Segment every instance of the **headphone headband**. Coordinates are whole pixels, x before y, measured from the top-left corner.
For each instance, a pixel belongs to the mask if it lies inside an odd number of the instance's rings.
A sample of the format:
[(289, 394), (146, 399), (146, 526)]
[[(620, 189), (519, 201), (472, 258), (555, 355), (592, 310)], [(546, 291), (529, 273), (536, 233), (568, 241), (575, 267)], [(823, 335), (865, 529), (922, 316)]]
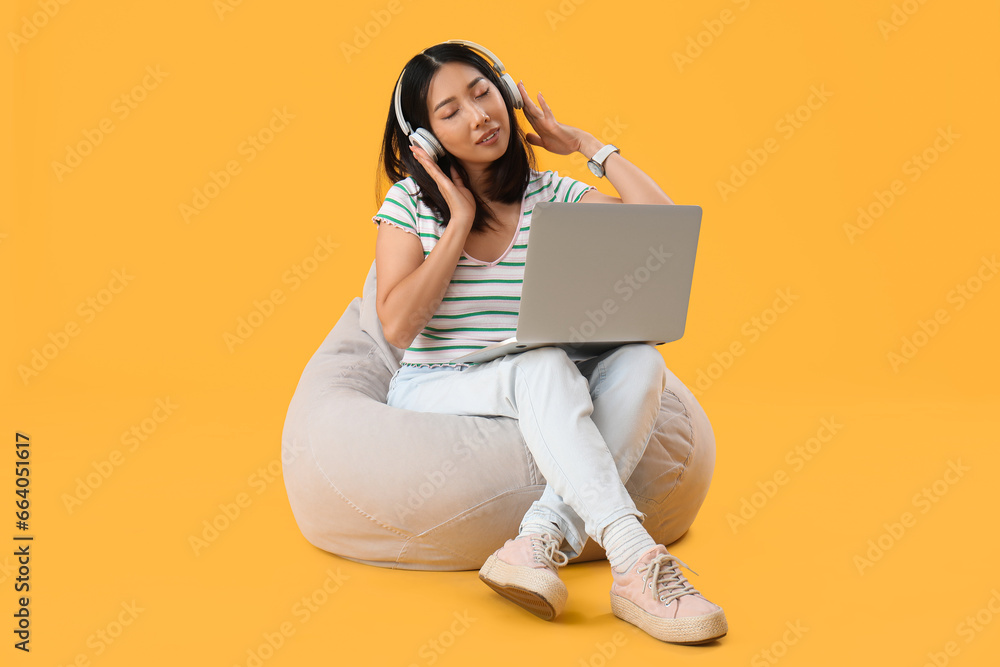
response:
[[(443, 147), (440, 151), (440, 155), (435, 155), (436, 148), (435, 144), (440, 145), (430, 132), (421, 128), (413, 130), (404, 118), (401, 107), (401, 84), (406, 71), (404, 67), (399, 77), (393, 96), (395, 112), (400, 126), (409, 139), (412, 146), (415, 142), (423, 147), (434, 160), (444, 154)], [(462, 45), (485, 56), (491, 63), (492, 68), (510, 95), (514, 108), (522, 108), (523, 104), (519, 92), (510, 75), (505, 73), (505, 69), (502, 63), (494, 54), (484, 47), (476, 43), (464, 40), (448, 40), (442, 44), (455, 44)], [(423, 146), (424, 142), (429, 143), (432, 150), (428, 150), (428, 146)], [(424, 53), (428, 49), (425, 49), (420, 53)]]
[(398, 122), (406, 135), (411, 135), (411, 130), (408, 124), (402, 115), (400, 99), (401, 93), (401, 83), (406, 70), (404, 69), (400, 75), (394, 94), (394, 104)]
[(502, 63), (494, 54), (484, 47), (472, 42), (464, 40), (449, 40), (443, 43), (450, 44), (461, 44), (484, 55), (493, 62), (493, 68), (498, 76), (502, 74), (505, 69)]

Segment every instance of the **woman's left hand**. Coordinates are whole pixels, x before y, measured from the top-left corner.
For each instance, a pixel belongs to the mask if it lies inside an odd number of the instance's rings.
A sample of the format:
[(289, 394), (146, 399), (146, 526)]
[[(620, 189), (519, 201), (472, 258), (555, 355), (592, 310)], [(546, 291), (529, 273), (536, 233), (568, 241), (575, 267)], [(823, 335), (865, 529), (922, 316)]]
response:
[(523, 110), (532, 127), (537, 133), (526, 133), (526, 139), (530, 144), (541, 147), (555, 154), (566, 155), (579, 151), (582, 139), (582, 132), (577, 128), (560, 123), (556, 120), (552, 111), (539, 91), (538, 98), (541, 106), (537, 105), (531, 100), (523, 83), (519, 81), (518, 86), (521, 97), (524, 102)]

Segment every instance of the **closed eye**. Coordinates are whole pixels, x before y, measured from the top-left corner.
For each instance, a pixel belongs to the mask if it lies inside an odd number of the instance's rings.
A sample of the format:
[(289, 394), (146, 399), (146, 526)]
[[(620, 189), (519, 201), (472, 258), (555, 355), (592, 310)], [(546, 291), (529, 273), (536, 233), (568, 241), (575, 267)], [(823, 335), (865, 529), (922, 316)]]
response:
[[(490, 89), (487, 89), (485, 92), (480, 95), (477, 96), (477, 99), (480, 99), (486, 96), (490, 93)], [(443, 118), (446, 119), (450, 119), (456, 115), (457, 113), (457, 109), (456, 111), (449, 115)]]

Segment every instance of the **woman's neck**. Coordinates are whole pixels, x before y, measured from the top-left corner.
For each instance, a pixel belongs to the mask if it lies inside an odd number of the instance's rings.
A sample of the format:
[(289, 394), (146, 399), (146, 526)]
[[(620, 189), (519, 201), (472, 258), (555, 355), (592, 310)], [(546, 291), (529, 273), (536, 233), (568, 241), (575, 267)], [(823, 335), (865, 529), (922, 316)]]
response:
[(503, 202), (490, 199), (487, 195), (491, 188), (492, 183), (488, 180), (490, 175), (487, 172), (487, 168), (477, 168), (464, 165), (469, 179), (469, 189), (490, 206), (495, 208), (508, 205)]
[(465, 166), (466, 171), (470, 180), (469, 187), (475, 194), (485, 201), (490, 202), (485, 193), (490, 189), (489, 175), (486, 168), (473, 168)]

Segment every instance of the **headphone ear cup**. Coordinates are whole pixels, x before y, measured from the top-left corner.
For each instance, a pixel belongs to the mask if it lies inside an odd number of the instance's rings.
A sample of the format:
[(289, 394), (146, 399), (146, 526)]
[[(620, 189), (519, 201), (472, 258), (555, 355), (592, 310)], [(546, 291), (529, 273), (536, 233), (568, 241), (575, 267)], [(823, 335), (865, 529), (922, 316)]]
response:
[(423, 149), (435, 162), (444, 156), (445, 152), (441, 144), (432, 133), (422, 128), (418, 128), (410, 136), (410, 143)]
[(509, 73), (504, 73), (501, 78), (502, 83), (504, 84), (509, 94), (515, 109), (519, 109), (523, 108), (523, 101), (516, 84), (513, 80)]

